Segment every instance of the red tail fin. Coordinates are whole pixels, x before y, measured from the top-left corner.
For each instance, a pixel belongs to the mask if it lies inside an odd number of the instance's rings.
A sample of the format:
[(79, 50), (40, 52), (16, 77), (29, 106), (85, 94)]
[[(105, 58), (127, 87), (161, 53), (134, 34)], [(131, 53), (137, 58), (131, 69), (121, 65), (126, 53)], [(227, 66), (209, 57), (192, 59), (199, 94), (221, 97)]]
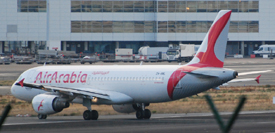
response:
[(229, 22), (231, 14), (231, 10), (221, 10), (217, 16), (211, 27), (205, 37), (196, 55), (193, 59), (189, 64), (194, 64), (198, 63), (211, 67), (223, 67), (226, 47), (228, 35), (229, 26)]

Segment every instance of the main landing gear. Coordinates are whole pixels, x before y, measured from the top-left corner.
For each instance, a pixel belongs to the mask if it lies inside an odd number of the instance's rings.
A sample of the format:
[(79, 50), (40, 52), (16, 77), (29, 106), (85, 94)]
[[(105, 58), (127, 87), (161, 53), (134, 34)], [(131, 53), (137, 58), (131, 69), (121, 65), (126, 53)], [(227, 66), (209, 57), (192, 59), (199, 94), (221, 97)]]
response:
[(137, 106), (135, 107), (137, 111), (136, 112), (136, 118), (139, 119), (150, 119), (151, 115), (151, 111), (149, 109), (145, 109), (145, 106), (149, 106), (149, 104), (145, 104), (143, 103), (141, 104), (137, 104)]
[(89, 111), (91, 110), (86, 110), (85, 112), (84, 110), (83, 116), (84, 120), (97, 120), (98, 118), (98, 112), (95, 110), (93, 110)]
[(99, 115), (98, 116), (98, 112), (96, 110), (92, 110), (91, 107), (91, 100), (89, 99), (84, 98), (83, 101), (83, 106), (87, 107), (89, 109), (85, 111), (84, 110), (83, 116), (84, 120), (97, 120)]
[(38, 119), (46, 119), (47, 117), (47, 115), (39, 114), (38, 115)]

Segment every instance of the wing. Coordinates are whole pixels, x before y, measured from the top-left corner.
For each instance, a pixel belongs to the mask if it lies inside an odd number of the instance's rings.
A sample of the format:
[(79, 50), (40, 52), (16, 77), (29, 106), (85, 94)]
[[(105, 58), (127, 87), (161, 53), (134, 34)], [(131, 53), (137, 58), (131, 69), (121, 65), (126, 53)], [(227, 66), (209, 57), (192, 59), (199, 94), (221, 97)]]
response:
[(117, 92), (113, 91), (109, 91), (96, 89), (86, 88), (77, 88), (61, 87), (45, 85), (38, 84), (32, 83), (24, 83), (24, 79), (23, 79), (15, 84), (16, 85), (23, 87), (28, 87), (32, 88), (39, 89), (50, 92), (57, 92), (65, 95), (72, 96), (79, 96), (85, 98), (91, 99), (96, 98), (107, 100), (110, 101), (107, 103), (114, 103), (118, 104), (123, 103), (129, 103), (133, 101), (133, 99), (129, 96), (122, 93)]

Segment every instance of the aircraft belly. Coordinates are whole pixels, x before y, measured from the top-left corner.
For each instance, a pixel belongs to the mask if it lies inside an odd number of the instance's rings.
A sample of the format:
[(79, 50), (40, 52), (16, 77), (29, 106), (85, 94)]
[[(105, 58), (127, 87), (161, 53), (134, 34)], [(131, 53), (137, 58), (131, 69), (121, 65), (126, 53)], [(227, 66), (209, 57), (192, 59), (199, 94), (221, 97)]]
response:
[(140, 82), (138, 81), (136, 82), (126, 82), (122, 84), (120, 83), (106, 83), (106, 84), (101, 86), (102, 89), (105, 90), (116, 91), (124, 94), (130, 96), (134, 101), (132, 102), (139, 103), (143, 102), (148, 103), (153, 103), (158, 102), (169, 101), (170, 99), (167, 94), (167, 88), (166, 90), (167, 83), (164, 82), (160, 83), (156, 83), (153, 81), (144, 81)]

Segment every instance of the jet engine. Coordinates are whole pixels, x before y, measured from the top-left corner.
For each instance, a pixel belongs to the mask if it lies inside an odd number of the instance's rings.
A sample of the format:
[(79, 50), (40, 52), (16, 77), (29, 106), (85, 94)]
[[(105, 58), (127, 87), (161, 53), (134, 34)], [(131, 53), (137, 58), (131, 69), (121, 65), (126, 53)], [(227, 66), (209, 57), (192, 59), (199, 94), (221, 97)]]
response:
[(136, 111), (136, 110), (133, 106), (133, 104), (124, 104), (120, 105), (112, 105), (113, 109), (116, 111), (120, 113), (131, 113)]
[(57, 95), (44, 94), (41, 94), (37, 95), (33, 98), (32, 103), (33, 109), (39, 114), (53, 114), (61, 111), (65, 108), (69, 107), (69, 102), (65, 100), (67, 99), (62, 98)]

